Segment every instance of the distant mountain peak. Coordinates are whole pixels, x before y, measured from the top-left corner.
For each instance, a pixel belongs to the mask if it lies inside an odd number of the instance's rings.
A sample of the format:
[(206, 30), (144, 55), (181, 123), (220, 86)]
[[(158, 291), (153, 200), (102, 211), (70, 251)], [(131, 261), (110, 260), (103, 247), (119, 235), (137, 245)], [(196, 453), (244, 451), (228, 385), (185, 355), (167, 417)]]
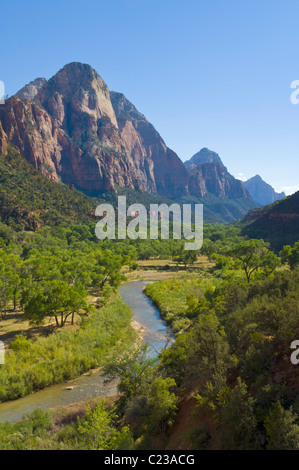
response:
[(61, 76), (67, 77), (67, 79), (71, 82), (73, 86), (77, 85), (78, 86), (86, 85), (91, 82), (95, 79), (100, 81), (106, 88), (107, 86), (104, 81), (96, 70), (88, 64), (83, 63), (79, 62), (72, 62), (67, 64), (58, 71), (48, 82), (53, 81), (57, 84)]
[(264, 206), (272, 203), (285, 197), (286, 196), (284, 192), (280, 193), (277, 193), (274, 188), (263, 180), (261, 176), (257, 174), (257, 175), (244, 182), (244, 186), (246, 187), (250, 194), (253, 199), (260, 204)]
[(188, 170), (188, 171), (192, 171), (196, 166), (206, 163), (216, 163), (222, 166), (226, 169), (219, 155), (215, 152), (205, 147), (198, 152), (194, 155), (192, 157), (190, 160), (184, 162), (185, 165)]
[(250, 179), (253, 181), (263, 181), (261, 176), (257, 174), (255, 176)]

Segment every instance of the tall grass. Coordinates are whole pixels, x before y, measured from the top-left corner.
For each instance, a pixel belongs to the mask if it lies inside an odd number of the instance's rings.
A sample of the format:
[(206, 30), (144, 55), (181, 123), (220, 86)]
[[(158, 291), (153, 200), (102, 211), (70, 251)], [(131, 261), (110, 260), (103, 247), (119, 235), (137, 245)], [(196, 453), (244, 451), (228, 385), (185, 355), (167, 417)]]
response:
[(136, 334), (132, 329), (130, 324), (132, 315), (130, 308), (125, 304), (117, 293), (110, 303), (88, 317), (84, 319), (80, 327), (76, 332), (66, 331), (61, 331), (44, 338), (40, 338), (34, 341), (20, 341), (20, 346), (16, 348), (7, 350), (5, 358), (5, 364), (0, 366), (0, 401), (19, 398), (36, 390), (77, 377), (90, 369), (104, 365), (108, 355), (117, 350), (119, 352), (134, 340)]
[(177, 279), (170, 279), (164, 280), (147, 285), (145, 292), (152, 300), (158, 308), (161, 314), (162, 318), (166, 320), (171, 326), (174, 332), (178, 332), (186, 327), (192, 322), (188, 319), (187, 308), (188, 310), (187, 299), (190, 294), (201, 296), (204, 290), (203, 281), (200, 277), (190, 275)]

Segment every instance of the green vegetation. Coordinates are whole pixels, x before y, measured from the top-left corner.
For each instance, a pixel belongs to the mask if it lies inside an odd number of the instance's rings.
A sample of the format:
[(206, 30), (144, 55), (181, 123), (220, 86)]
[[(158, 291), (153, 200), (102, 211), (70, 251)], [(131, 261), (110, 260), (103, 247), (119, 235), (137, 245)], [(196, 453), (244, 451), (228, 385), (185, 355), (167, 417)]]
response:
[[(104, 365), (107, 358), (114, 348), (121, 353), (123, 347), (134, 340), (135, 334), (131, 328), (131, 312), (128, 306), (122, 302), (115, 292), (123, 277), (121, 270), (125, 264), (130, 264), (136, 252), (128, 247), (120, 245), (113, 251), (94, 239), (90, 226), (74, 225), (68, 228), (62, 227), (53, 228), (43, 227), (36, 233), (16, 232), (3, 230), (0, 246), (0, 305), (2, 318), (0, 326), (6, 324), (7, 312), (14, 312), (16, 321), (23, 311), (30, 323), (37, 326), (51, 325), (52, 330), (47, 330), (48, 336), (29, 341), (24, 335), (9, 338), (5, 364), (0, 367), (0, 401), (17, 398), (33, 391), (77, 376), (93, 368)], [(65, 329), (65, 325), (74, 327)], [(7, 338), (7, 329), (6, 333), (3, 339)]]
[(299, 203), (299, 192), (296, 193), (272, 204), (255, 210), (250, 211), (248, 215), (243, 218), (238, 224), (242, 227), (242, 233), (246, 236), (252, 238), (263, 239), (271, 244), (272, 248), (277, 252), (282, 249), (284, 245), (292, 245), (299, 240), (299, 215), (298, 211)]
[(119, 297), (115, 297), (111, 302), (83, 320), (80, 328), (75, 331), (61, 331), (44, 338), (39, 338), (34, 341), (29, 341), (23, 336), (19, 336), (10, 344), (10, 348), (6, 354), (6, 363), (0, 367), (0, 401), (17, 398), (50, 385), (74, 378), (91, 369), (105, 365), (109, 355), (116, 352), (120, 354), (134, 340), (135, 334), (130, 327), (131, 317), (131, 312), (128, 306), (121, 301)]
[[(263, 230), (252, 233), (256, 240), (245, 237), (240, 225), (205, 225), (203, 249), (199, 253), (183, 251), (183, 240), (108, 240), (101, 242), (95, 238), (93, 213), (97, 201), (69, 187), (46, 180), (10, 147), (9, 156), (0, 158), (1, 179), (0, 266), (0, 339), (6, 342), (6, 363), (0, 367), (0, 401), (14, 399), (50, 385), (74, 378), (91, 369), (101, 367), (109, 378), (118, 378), (119, 399), (112, 407), (100, 403), (69, 419), (58, 421), (57, 415), (37, 410), (17, 424), (0, 423), (0, 449), (95, 449), (99, 450), (152, 449), (173, 445), (175, 433), (180, 433), (180, 449), (183, 444), (189, 449), (299, 449), (299, 418), (298, 375), (290, 359), (290, 345), (299, 335), (299, 243), (293, 230), (289, 239), (280, 231), (267, 238), (279, 253), (279, 257), (262, 238)], [(154, 302), (175, 333), (175, 341), (155, 359), (149, 358), (146, 346), (140, 344), (131, 326), (131, 310), (120, 298), (117, 289), (126, 273), (137, 274), (140, 267), (169, 274), (173, 277), (147, 285), (146, 293)], [(22, 334), (26, 321), (39, 333), (34, 336)], [(274, 206), (278, 215), (287, 209), (283, 201)], [(116, 201), (116, 194), (100, 196), (108, 202)], [(224, 209), (223, 217), (231, 217), (232, 207)], [(151, 202), (148, 195), (141, 195), (143, 204)], [(137, 193), (123, 190), (129, 200)], [(263, 215), (270, 215), (269, 209), (262, 209)]]
[(299, 265), (299, 242), (296, 242), (293, 247), (289, 245), (284, 246), (283, 250), (280, 253), (281, 259), (284, 264), (288, 264), (291, 270), (292, 268), (292, 271), (295, 267)]
[[(245, 276), (238, 270), (230, 277), (199, 280), (195, 277), (162, 281), (148, 286), (147, 292), (163, 310), (171, 318), (174, 325), (183, 318), (188, 318), (190, 325), (185, 332), (178, 335), (174, 344), (162, 354), (156, 373), (176, 380), (178, 397), (183, 395), (185, 390), (191, 390), (197, 401), (194, 420), (199, 424), (189, 431), (188, 445), (196, 448), (245, 449), (274, 449), (299, 448), (299, 403), (296, 388), (297, 379), (295, 367), (290, 360), (290, 343), (299, 336), (299, 269), (294, 267), (293, 271), (280, 271), (267, 278), (266, 273), (262, 278), (257, 277), (248, 283)], [(284, 429), (283, 437), (275, 431), (277, 425)]]
[(80, 223), (85, 224), (94, 220), (94, 211), (97, 204), (93, 200), (75, 189), (62, 184), (51, 181), (33, 168), (11, 145), (7, 156), (0, 155), (0, 221), (16, 230), (35, 230), (44, 225), (48, 225), (55, 226), (60, 225), (67, 226), (71, 224)]
[(210, 193), (201, 198), (193, 196), (185, 196), (179, 199), (180, 204), (196, 204), (200, 203), (204, 205), (204, 215), (205, 223), (214, 224), (219, 224), (230, 223), (243, 217), (253, 206), (252, 200), (246, 198), (224, 199), (219, 198), (213, 194)]
[(163, 378), (156, 369), (157, 359), (152, 359), (147, 356), (147, 344), (143, 346), (129, 350), (123, 356), (121, 360), (116, 363), (113, 359), (106, 367), (106, 373), (109, 378), (119, 377), (118, 391), (122, 394), (117, 404), (119, 414), (122, 415), (122, 422), (129, 425), (135, 439), (137, 448), (145, 448), (152, 447), (155, 439), (159, 436), (165, 439), (169, 428), (174, 422), (178, 406), (178, 398), (175, 393), (176, 387), (176, 383), (174, 379), (169, 377)]
[(87, 408), (86, 418), (78, 428), (79, 433), (83, 435), (83, 449), (92, 450), (129, 450), (134, 449), (134, 440), (128, 426), (123, 426), (121, 430), (117, 430), (114, 424), (118, 417), (113, 411), (107, 410), (103, 402), (99, 403), (93, 412), (90, 408)]
[(244, 270), (246, 276), (247, 282), (250, 282), (252, 275), (258, 271), (260, 272), (262, 276), (268, 276), (279, 266), (280, 262), (279, 258), (270, 250), (268, 248), (267, 244), (262, 240), (250, 240), (239, 243), (228, 252), (231, 257), (241, 262), (242, 269)]
[(199, 295), (207, 287), (207, 283), (203, 283), (202, 277), (188, 274), (176, 279), (167, 279), (158, 283), (148, 284), (146, 287), (145, 292), (153, 301), (157, 306), (161, 314), (162, 318), (166, 320), (171, 326), (175, 333), (187, 328), (191, 323), (188, 310), (187, 299), (191, 296)]
[(134, 449), (134, 440), (128, 426), (122, 426), (118, 424), (118, 417), (112, 408), (101, 402), (92, 410), (88, 406), (85, 415), (81, 418), (74, 418), (66, 416), (67, 420), (72, 421), (68, 424), (59, 422), (59, 416), (47, 411), (37, 409), (33, 413), (25, 415), (22, 421), (14, 424), (10, 423), (0, 423), (0, 450), (115, 450)]

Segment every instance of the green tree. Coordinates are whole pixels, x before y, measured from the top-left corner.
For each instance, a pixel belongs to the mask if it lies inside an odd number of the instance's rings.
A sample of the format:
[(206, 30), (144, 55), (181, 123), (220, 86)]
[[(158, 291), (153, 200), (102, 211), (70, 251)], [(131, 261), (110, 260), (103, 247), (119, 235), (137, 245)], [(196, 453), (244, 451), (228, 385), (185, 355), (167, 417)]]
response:
[(172, 390), (177, 386), (173, 378), (168, 378), (164, 379), (161, 377), (156, 377), (150, 385), (147, 398), (147, 402), (150, 408), (149, 415), (147, 419), (149, 431), (153, 434), (158, 432), (165, 434), (167, 428), (173, 424), (176, 415), (178, 402), (178, 398)]
[(297, 415), (293, 413), (292, 408), (285, 410), (278, 401), (275, 405), (268, 418), (265, 420), (265, 426), (267, 434), (267, 450), (299, 450), (299, 426), (295, 424), (298, 419)]
[(23, 263), (21, 259), (18, 255), (11, 253), (8, 258), (7, 262), (11, 266), (12, 272), (10, 279), (12, 291), (13, 303), (13, 307), (14, 311), (16, 310), (18, 295), (19, 297), (19, 293), (22, 283), (22, 279), (20, 275), (21, 271), (21, 268)]
[(148, 387), (152, 380), (153, 374), (153, 366), (156, 362), (156, 359), (148, 357), (148, 345), (143, 345), (138, 348), (137, 349), (135, 344), (132, 349), (128, 349), (121, 359), (122, 360), (115, 361), (113, 357), (105, 370), (106, 375), (112, 379), (116, 377), (121, 378), (117, 388), (122, 395), (122, 403), (124, 404), (133, 399), (137, 394), (141, 394)]
[(11, 255), (2, 251), (0, 258), (0, 304), (1, 314), (2, 318), (6, 318), (7, 311), (9, 303), (13, 298), (13, 294), (14, 286), (15, 282), (18, 277), (16, 273), (15, 273), (11, 264)]
[(86, 301), (88, 294), (85, 289), (81, 284), (77, 284), (74, 286), (70, 286), (64, 281), (55, 281), (49, 281), (43, 285), (38, 293), (31, 297), (29, 299), (25, 304), (24, 312), (26, 317), (30, 319), (33, 323), (42, 324), (46, 317), (54, 317), (56, 321), (56, 325), (61, 327), (64, 326), (67, 319), (71, 314), (73, 323), (75, 313), (76, 314), (88, 313), (92, 307)]
[(217, 435), (221, 449), (230, 450), (247, 450), (259, 448), (256, 419), (254, 413), (254, 406), (255, 400), (248, 395), (246, 384), (238, 377), (238, 383), (234, 389), (229, 393), (220, 408), (218, 415), (218, 424)]
[(102, 292), (107, 284), (108, 285), (113, 288), (117, 288), (119, 286), (122, 279), (121, 268), (128, 260), (120, 254), (116, 254), (109, 250), (97, 250), (93, 256), (94, 261), (93, 280), (93, 285), (98, 288)]
[(293, 248), (290, 245), (284, 246), (280, 253), (281, 259), (283, 264), (288, 264), (292, 270), (296, 267), (295, 266), (299, 265), (299, 242), (296, 242)]
[(89, 450), (130, 450), (134, 449), (134, 439), (127, 425), (118, 430), (115, 425), (118, 418), (116, 414), (112, 411), (107, 410), (103, 401), (101, 401), (92, 412), (89, 406), (87, 409), (86, 418), (78, 428), (79, 433), (83, 435), (83, 439), (84, 447)]
[(174, 257), (173, 260), (178, 263), (183, 263), (186, 268), (188, 264), (193, 264), (197, 259), (197, 252), (194, 250), (185, 250), (183, 249), (180, 255)]
[(253, 274), (254, 273), (260, 270), (266, 278), (268, 276), (280, 265), (280, 260), (273, 252), (269, 250), (268, 245), (262, 240), (247, 240), (249, 241), (244, 241), (238, 244), (228, 251), (229, 255), (240, 262), (245, 273), (247, 281), (249, 283)]

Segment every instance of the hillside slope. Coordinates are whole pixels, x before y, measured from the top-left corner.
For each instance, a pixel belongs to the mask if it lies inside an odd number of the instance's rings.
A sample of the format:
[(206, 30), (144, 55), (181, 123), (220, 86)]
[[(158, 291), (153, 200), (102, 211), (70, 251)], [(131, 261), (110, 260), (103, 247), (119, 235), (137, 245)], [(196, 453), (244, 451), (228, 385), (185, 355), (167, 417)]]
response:
[(97, 202), (74, 188), (51, 181), (35, 169), (20, 155), (16, 149), (9, 145), (7, 156), (0, 155), (0, 220), (4, 223), (12, 227), (17, 230), (35, 230), (44, 225), (61, 225), (66, 226), (70, 224), (85, 224), (95, 221), (94, 213)]
[(243, 228), (243, 233), (252, 238), (261, 238), (270, 242), (273, 248), (277, 250), (281, 249), (285, 245), (292, 244), (299, 240), (299, 192), (296, 193), (272, 204), (259, 209), (250, 211), (240, 222)]

